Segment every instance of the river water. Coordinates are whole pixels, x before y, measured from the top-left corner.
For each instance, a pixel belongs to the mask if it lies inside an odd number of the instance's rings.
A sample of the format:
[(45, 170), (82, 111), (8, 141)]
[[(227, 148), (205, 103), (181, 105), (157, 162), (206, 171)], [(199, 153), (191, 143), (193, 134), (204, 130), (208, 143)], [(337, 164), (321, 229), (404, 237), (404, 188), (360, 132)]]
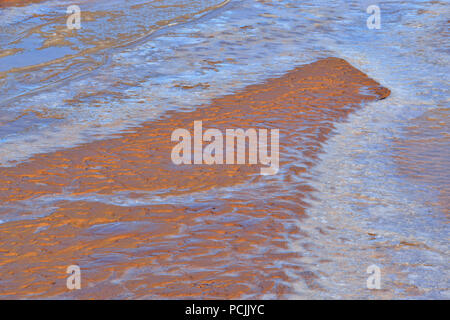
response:
[[(267, 78), (280, 75), (297, 66), (331, 56), (343, 58), (392, 91), (388, 99), (369, 103), (342, 123), (335, 124), (335, 134), (326, 143), (312, 170), (301, 177), (316, 190), (308, 198), (307, 218), (297, 222), (303, 235), (290, 239), (290, 250), (303, 253), (297, 263), (316, 275), (317, 287), (300, 279), (291, 283), (296, 293), (288, 298), (449, 298), (449, 235), (448, 222), (450, 191), (449, 97), (448, 93), (450, 5), (444, 1), (270, 1), (209, 1), (78, 1), (81, 11), (81, 30), (66, 29), (66, 9), (71, 1), (47, 1), (18, 6), (0, 6), (0, 163), (4, 166), (13, 166), (35, 154), (64, 148), (99, 139), (159, 116), (162, 112), (172, 109), (186, 111), (207, 103), (214, 97), (229, 93)], [(366, 268), (374, 263), (382, 272), (382, 289), (377, 291), (366, 289)], [(366, 7), (377, 3), (381, 10), (381, 29), (368, 29)], [(216, 197), (233, 194), (229, 189), (214, 191)], [(0, 216), (4, 222), (15, 218)]]

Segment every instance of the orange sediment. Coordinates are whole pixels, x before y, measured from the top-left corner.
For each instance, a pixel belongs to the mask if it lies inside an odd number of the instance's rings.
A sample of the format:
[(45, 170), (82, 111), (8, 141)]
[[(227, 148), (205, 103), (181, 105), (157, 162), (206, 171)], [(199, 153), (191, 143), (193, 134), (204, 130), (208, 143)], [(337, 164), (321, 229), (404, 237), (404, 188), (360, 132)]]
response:
[[(300, 253), (287, 250), (290, 235), (302, 236), (294, 221), (303, 217), (306, 205), (305, 196), (312, 191), (303, 176), (317, 159), (321, 145), (329, 136), (335, 122), (342, 120), (364, 102), (387, 97), (390, 92), (342, 59), (328, 58), (297, 68), (281, 77), (267, 80), (216, 100), (191, 112), (168, 111), (160, 118), (111, 138), (52, 153), (37, 155), (28, 161), (15, 166), (0, 168), (0, 218), (25, 204), (40, 203), (39, 199), (53, 199), (42, 217), (0, 223), (0, 297), (147, 298), (218, 298), (261, 297), (267, 294), (282, 297), (291, 293), (289, 270), (304, 278), (311, 287), (317, 286), (314, 275), (294, 264), (281, 268), (279, 263), (293, 261)], [(280, 178), (290, 191), (281, 193), (272, 177), (261, 177), (258, 165), (174, 165), (171, 160), (171, 132), (180, 127), (191, 131), (194, 120), (203, 120), (203, 129), (251, 128), (280, 129)], [(66, 285), (66, 267), (77, 263), (82, 269), (82, 290), (68, 292)], [(244, 189), (235, 193), (232, 198), (214, 198), (215, 191), (228, 187), (234, 187), (250, 182), (262, 197), (254, 198)], [(178, 197), (186, 201), (155, 201), (149, 205), (138, 202), (150, 194), (163, 200)], [(187, 201), (200, 192), (211, 195), (208, 201)], [(101, 200), (124, 196), (129, 200), (125, 205)], [(24, 209), (20, 215), (32, 214), (35, 209)]]
[(24, 6), (28, 5), (32, 3), (38, 2), (42, 2), (45, 0), (0, 0), (0, 8), (10, 6)]

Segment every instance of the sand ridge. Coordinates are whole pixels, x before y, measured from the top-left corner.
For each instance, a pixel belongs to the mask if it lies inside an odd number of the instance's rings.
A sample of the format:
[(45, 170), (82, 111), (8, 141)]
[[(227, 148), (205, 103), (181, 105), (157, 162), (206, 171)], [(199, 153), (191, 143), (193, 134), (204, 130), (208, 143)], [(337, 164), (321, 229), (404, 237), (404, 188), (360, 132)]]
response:
[[(189, 112), (168, 111), (161, 117), (110, 138), (55, 152), (38, 155), (13, 167), (0, 167), (0, 220), (2, 214), (18, 214), (24, 217), (32, 213), (41, 199), (51, 199), (44, 215), (35, 219), (11, 221), (0, 225), (0, 297), (157, 298), (219, 298), (262, 297), (266, 294), (282, 297), (291, 292), (289, 271), (306, 278), (311, 287), (320, 289), (315, 275), (294, 264), (281, 268), (279, 263), (288, 263), (300, 253), (286, 251), (290, 235), (302, 236), (293, 220), (302, 219), (306, 205), (305, 198), (311, 190), (303, 176), (316, 161), (322, 144), (333, 131), (333, 123), (344, 120), (349, 113), (361, 107), (363, 102), (386, 98), (391, 92), (342, 59), (327, 58), (295, 69), (278, 78), (269, 79), (229, 95), (214, 99), (210, 104)], [(280, 173), (270, 178), (259, 175), (260, 165), (173, 165), (170, 156), (174, 144), (169, 137), (175, 128), (191, 128), (194, 120), (202, 120), (204, 128), (244, 128), (280, 129)], [(82, 269), (83, 289), (69, 293), (65, 285), (65, 267), (77, 263)], [(143, 205), (138, 201), (149, 194), (165, 199), (176, 197), (187, 199), (185, 203), (162, 201)], [(214, 198), (215, 191), (236, 188), (232, 198)], [(188, 202), (199, 193), (209, 194), (208, 200)], [(120, 197), (128, 199), (125, 205), (102, 200)], [(251, 184), (250, 190), (238, 189), (242, 184)]]

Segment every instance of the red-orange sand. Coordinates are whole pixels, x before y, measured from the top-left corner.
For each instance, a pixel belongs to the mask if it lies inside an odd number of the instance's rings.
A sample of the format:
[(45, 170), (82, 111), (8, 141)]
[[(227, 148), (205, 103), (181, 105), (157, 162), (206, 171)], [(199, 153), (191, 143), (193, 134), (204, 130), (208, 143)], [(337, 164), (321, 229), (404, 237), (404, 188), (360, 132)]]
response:
[(41, 2), (45, 0), (0, 0), (0, 9), (1, 7), (14, 6), (23, 6), (36, 2)]
[[(26, 162), (10, 168), (0, 168), (0, 201), (6, 211), (24, 201), (33, 201), (39, 197), (63, 194), (77, 199), (55, 201), (48, 215), (33, 219), (8, 222), (0, 225), (0, 297), (19, 298), (71, 297), (77, 298), (218, 298), (261, 297), (268, 293), (280, 297), (290, 293), (290, 278), (278, 262), (295, 258), (299, 253), (288, 251), (287, 236), (301, 232), (290, 221), (302, 218), (305, 207), (304, 197), (312, 188), (295, 181), (315, 163), (322, 142), (327, 139), (335, 122), (343, 119), (363, 102), (387, 97), (390, 92), (342, 59), (328, 58), (293, 70), (281, 77), (250, 86), (234, 94), (215, 99), (211, 104), (186, 113), (172, 111), (131, 131), (103, 140), (56, 152), (35, 156)], [(174, 166), (171, 160), (171, 133), (176, 127), (192, 130), (193, 120), (203, 120), (203, 128), (280, 128), (280, 170), (285, 170), (284, 183), (293, 190), (288, 194), (282, 193), (269, 183), (264, 182), (260, 192), (267, 197), (263, 200), (252, 199), (243, 192), (232, 198), (217, 198), (213, 202), (157, 204), (136, 206), (123, 206), (83, 200), (81, 196), (95, 193), (108, 196), (123, 192), (130, 198), (140, 199), (142, 192), (158, 191), (160, 196), (188, 195), (201, 191), (213, 191), (225, 186), (233, 186), (251, 180), (254, 185), (269, 178), (259, 176), (259, 167), (246, 165), (223, 166), (191, 165)], [(82, 269), (82, 289), (70, 293), (66, 287), (66, 267), (77, 263)], [(297, 271), (311, 287), (317, 286), (314, 275), (292, 264), (289, 269)], [(124, 227), (110, 228), (101, 225), (122, 222)], [(306, 160), (299, 159), (300, 152)]]

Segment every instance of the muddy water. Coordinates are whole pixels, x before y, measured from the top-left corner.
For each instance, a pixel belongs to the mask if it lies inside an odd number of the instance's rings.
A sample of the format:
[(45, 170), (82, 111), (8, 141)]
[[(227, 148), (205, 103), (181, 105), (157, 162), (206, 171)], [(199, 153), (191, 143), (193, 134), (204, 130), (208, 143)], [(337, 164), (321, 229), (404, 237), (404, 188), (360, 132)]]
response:
[[(65, 26), (67, 1), (48, 1), (16, 6), (7, 0), (0, 9), (0, 162), (6, 167), (2, 169), (1, 199), (1, 295), (8, 297), (44, 297), (49, 296), (123, 298), (182, 297), (309, 297), (313, 298), (364, 297), (448, 297), (448, 206), (449, 202), (448, 75), (448, 7), (443, 1), (391, 2), (381, 4), (382, 29), (369, 31), (365, 24), (367, 2), (229, 1), (82, 1), (82, 30), (68, 31)], [(336, 97), (327, 90), (318, 92), (329, 107), (292, 116), (299, 128), (277, 118), (280, 127), (293, 133), (284, 150), (285, 160), (278, 176), (265, 180), (255, 174), (256, 169), (245, 167), (205, 174), (148, 164), (150, 155), (163, 160), (170, 145), (152, 151), (153, 138), (147, 142), (148, 132), (134, 128), (144, 121), (163, 118), (169, 124), (176, 111), (191, 112), (199, 106), (207, 108), (215, 97), (228, 94), (327, 56), (342, 57), (392, 91), (388, 99), (360, 104), (366, 97), (346, 91)], [(86, 286), (82, 292), (65, 292), (65, 266), (74, 263), (81, 265)], [(366, 290), (366, 268), (373, 263), (382, 268), (382, 291)], [(131, 135), (115, 143), (85, 144), (129, 129)], [(263, 124), (259, 113), (249, 112), (249, 117), (227, 123), (234, 126)], [(344, 113), (330, 111), (347, 99), (357, 103)], [(211, 126), (225, 126), (220, 113), (209, 111)], [(363, 87), (364, 77), (348, 83), (349, 88)], [(28, 165), (20, 163), (41, 152), (57, 152), (31, 159)], [(312, 90), (315, 86), (289, 83), (296, 88)], [(278, 104), (280, 109), (295, 100), (295, 95)], [(326, 80), (340, 73), (327, 67)], [(177, 181), (166, 177), (174, 171), (181, 176)]]

